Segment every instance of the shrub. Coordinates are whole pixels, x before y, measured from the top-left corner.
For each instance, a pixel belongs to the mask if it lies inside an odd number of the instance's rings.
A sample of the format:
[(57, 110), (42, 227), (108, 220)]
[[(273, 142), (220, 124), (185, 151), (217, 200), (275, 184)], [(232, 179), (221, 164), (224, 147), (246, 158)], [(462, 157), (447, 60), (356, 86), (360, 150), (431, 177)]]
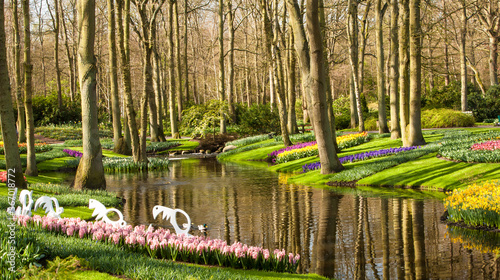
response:
[(496, 85), (489, 87), (484, 97), (480, 92), (471, 93), (468, 97), (468, 107), (472, 112), (477, 121), (485, 121), (487, 119), (496, 119), (500, 114), (500, 86)]
[(80, 98), (75, 98), (74, 101), (71, 101), (68, 96), (63, 94), (63, 106), (59, 109), (58, 102), (58, 98), (57, 93), (54, 92), (46, 96), (38, 95), (34, 96), (32, 100), (34, 123), (35, 121), (35, 126), (41, 126), (51, 124), (64, 124), (70, 122), (81, 122), (81, 111)]
[(212, 100), (204, 104), (194, 105), (184, 110), (183, 110), (182, 114), (181, 133), (191, 135), (192, 137), (200, 135), (204, 136), (210, 132), (210, 130), (220, 126), (220, 120), (222, 119), (221, 112), (223, 112), (226, 116), (228, 110), (226, 102), (222, 102), (217, 100)]
[(461, 106), (461, 86), (460, 82), (452, 81), (448, 86), (440, 87), (436, 87), (431, 91), (427, 93), (422, 96), (422, 107), (429, 109), (440, 108), (445, 108), (457, 110), (460, 110)]
[(460, 127), (473, 127), (475, 123), (475, 120), (473, 116), (465, 114), (459, 111), (455, 111), (450, 109), (432, 109), (428, 110), (422, 110), (422, 128), (437, 128)]
[(279, 117), (277, 108), (271, 111), (270, 104), (254, 104), (245, 111), (241, 113), (241, 117), (239, 119), (239, 123), (245, 131), (247, 131), (251, 134), (261, 134), (265, 133), (274, 132), (277, 134), (280, 134), (280, 124)]
[[(35, 153), (39, 153), (46, 152), (52, 150), (52, 146), (45, 143), (35, 143), (34, 145), (35, 149)], [(27, 153), (27, 144), (25, 143), (19, 143), (18, 145), (19, 153), (22, 154), (23, 154)], [(0, 154), (4, 154), (5, 153), (3, 143), (0, 143)]]

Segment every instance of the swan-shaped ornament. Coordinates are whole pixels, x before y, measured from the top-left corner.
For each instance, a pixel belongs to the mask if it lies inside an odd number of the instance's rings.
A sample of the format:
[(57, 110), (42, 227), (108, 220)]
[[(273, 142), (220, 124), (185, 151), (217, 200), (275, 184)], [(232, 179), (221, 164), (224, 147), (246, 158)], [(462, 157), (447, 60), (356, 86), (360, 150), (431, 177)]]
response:
[[(89, 209), (94, 209), (92, 216), (96, 216), (95, 220), (97, 221), (98, 220), (103, 219), (101, 220), (108, 224), (112, 224), (113, 226), (117, 226), (122, 227), (127, 225), (123, 218), (123, 214), (118, 210), (115, 208), (106, 208), (103, 204), (98, 201), (94, 199), (89, 199)], [(111, 212), (115, 212), (119, 217), (119, 220), (115, 221), (111, 220), (107, 215)]]
[(17, 216), (21, 215), (32, 216), (31, 210), (33, 206), (34, 201), (33, 203), (32, 195), (33, 191), (23, 190), (22, 190), (19, 196), (19, 201), (21, 202), (22, 206), (18, 206), (15, 212), (16, 217)]
[[(156, 219), (159, 214), (163, 212), (163, 214), (162, 218), (166, 220), (170, 220), (170, 222), (174, 228), (176, 232), (176, 234), (185, 234), (189, 236), (189, 230), (191, 229), (190, 224), (191, 226), (191, 220), (188, 214), (184, 211), (180, 209), (173, 209), (166, 207), (158, 205), (157, 205), (153, 208), (152, 213), (153, 211), (153, 217)], [(187, 219), (187, 223), (188, 224), (184, 225), (184, 229), (182, 229), (178, 226), (176, 218), (176, 213), (178, 212), (184, 215)]]
[(43, 196), (39, 198), (38, 198), (36, 202), (35, 201), (35, 206), (34, 210), (36, 211), (40, 207), (44, 209), (46, 214), (46, 216), (56, 218), (61, 218), (60, 215), (64, 212), (64, 208), (59, 206), (59, 204), (56, 198), (47, 196)]

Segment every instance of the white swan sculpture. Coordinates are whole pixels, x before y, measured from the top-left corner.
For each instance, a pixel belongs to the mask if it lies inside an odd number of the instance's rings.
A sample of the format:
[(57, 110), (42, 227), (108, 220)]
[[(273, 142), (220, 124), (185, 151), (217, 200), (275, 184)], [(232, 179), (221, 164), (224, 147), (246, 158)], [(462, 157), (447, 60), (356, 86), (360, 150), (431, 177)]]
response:
[[(152, 213), (153, 211), (153, 217), (156, 219), (159, 214), (163, 212), (163, 216), (162, 218), (166, 220), (170, 220), (170, 222), (174, 228), (176, 232), (176, 234), (184, 234), (188, 236), (189, 236), (189, 230), (191, 229), (190, 224), (191, 226), (191, 220), (188, 214), (184, 211), (180, 209), (173, 209), (159, 205), (157, 205), (153, 208)], [(178, 212), (184, 215), (187, 219), (187, 224), (184, 225), (184, 229), (182, 229), (178, 226), (176, 218), (176, 213)]]
[[(35, 211), (41, 207), (45, 210), (46, 216), (56, 218), (61, 218), (60, 215), (64, 212), (64, 208), (59, 206), (59, 204), (56, 198), (47, 196), (43, 196), (39, 198), (38, 198), (35, 204), (34, 212)], [(53, 206), (54, 203), (55, 209)]]
[(15, 212), (16, 217), (17, 216), (21, 215), (32, 216), (32, 214), (31, 210), (33, 206), (33, 202), (32, 195), (33, 191), (23, 190), (22, 190), (19, 196), (19, 201), (21, 202), (22, 206), (18, 206)]
[[(94, 209), (92, 216), (96, 216), (95, 221), (102, 219), (105, 223), (114, 225), (115, 226), (123, 227), (127, 225), (123, 218), (123, 214), (118, 210), (115, 208), (106, 208), (103, 204), (98, 201), (94, 199), (89, 199), (89, 209)], [(119, 217), (119, 220), (115, 221), (111, 220), (107, 215), (111, 212), (115, 212)]]

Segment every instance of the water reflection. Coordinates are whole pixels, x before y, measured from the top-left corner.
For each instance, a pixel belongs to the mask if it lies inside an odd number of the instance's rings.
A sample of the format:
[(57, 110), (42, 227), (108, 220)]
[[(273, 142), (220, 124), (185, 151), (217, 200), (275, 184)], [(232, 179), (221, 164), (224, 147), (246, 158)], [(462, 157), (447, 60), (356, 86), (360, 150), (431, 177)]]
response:
[[(432, 200), (421, 201), (402, 198), (388, 198), (368, 197), (355, 193), (337, 193), (330, 190), (283, 184), (276, 174), (259, 168), (229, 163), (221, 164), (212, 159), (172, 161), (170, 171), (137, 175), (107, 175), (107, 189), (116, 192), (126, 199), (124, 210), (125, 220), (132, 224), (152, 224), (168, 226), (167, 222), (153, 219), (151, 211), (155, 204), (186, 210), (195, 224), (209, 224), (208, 237), (224, 239), (231, 243), (236, 241), (271, 249), (280, 248), (302, 255), (300, 272), (310, 272), (341, 279), (499, 279), (499, 261), (491, 251), (484, 252), (472, 246), (464, 247), (455, 236), (449, 237), (446, 225), (438, 222), (443, 210), (442, 202)], [(180, 225), (183, 217), (178, 217)]]

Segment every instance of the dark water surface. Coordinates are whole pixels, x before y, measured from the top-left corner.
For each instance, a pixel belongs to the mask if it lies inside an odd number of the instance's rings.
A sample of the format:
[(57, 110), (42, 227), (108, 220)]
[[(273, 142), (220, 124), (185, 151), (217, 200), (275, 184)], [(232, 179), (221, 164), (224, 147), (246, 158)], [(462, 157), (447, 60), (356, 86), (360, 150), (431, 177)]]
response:
[[(131, 224), (150, 224), (169, 226), (168, 222), (153, 219), (152, 210), (155, 205), (182, 209), (189, 214), (194, 224), (209, 224), (208, 237), (227, 240), (229, 244), (238, 241), (253, 246), (261, 246), (272, 250), (278, 248), (302, 255), (300, 272), (305, 273), (309, 272), (339, 279), (500, 279), (500, 261), (487, 246), (469, 240), (488, 240), (493, 248), (500, 242), (498, 234), (477, 237), (476, 233), (451, 231), (439, 220), (444, 211), (442, 202), (433, 199), (417, 200), (403, 198), (371, 197), (362, 196), (354, 190), (350, 193), (338, 193), (324, 189), (283, 184), (286, 178), (280, 179), (279, 175), (261, 168), (231, 163), (220, 163), (214, 159), (187, 159), (171, 161), (169, 171), (140, 174), (120, 174), (106, 175), (107, 189), (125, 198), (124, 213), (125, 220)], [(178, 215), (179, 226), (183, 221), (183, 217)]]

